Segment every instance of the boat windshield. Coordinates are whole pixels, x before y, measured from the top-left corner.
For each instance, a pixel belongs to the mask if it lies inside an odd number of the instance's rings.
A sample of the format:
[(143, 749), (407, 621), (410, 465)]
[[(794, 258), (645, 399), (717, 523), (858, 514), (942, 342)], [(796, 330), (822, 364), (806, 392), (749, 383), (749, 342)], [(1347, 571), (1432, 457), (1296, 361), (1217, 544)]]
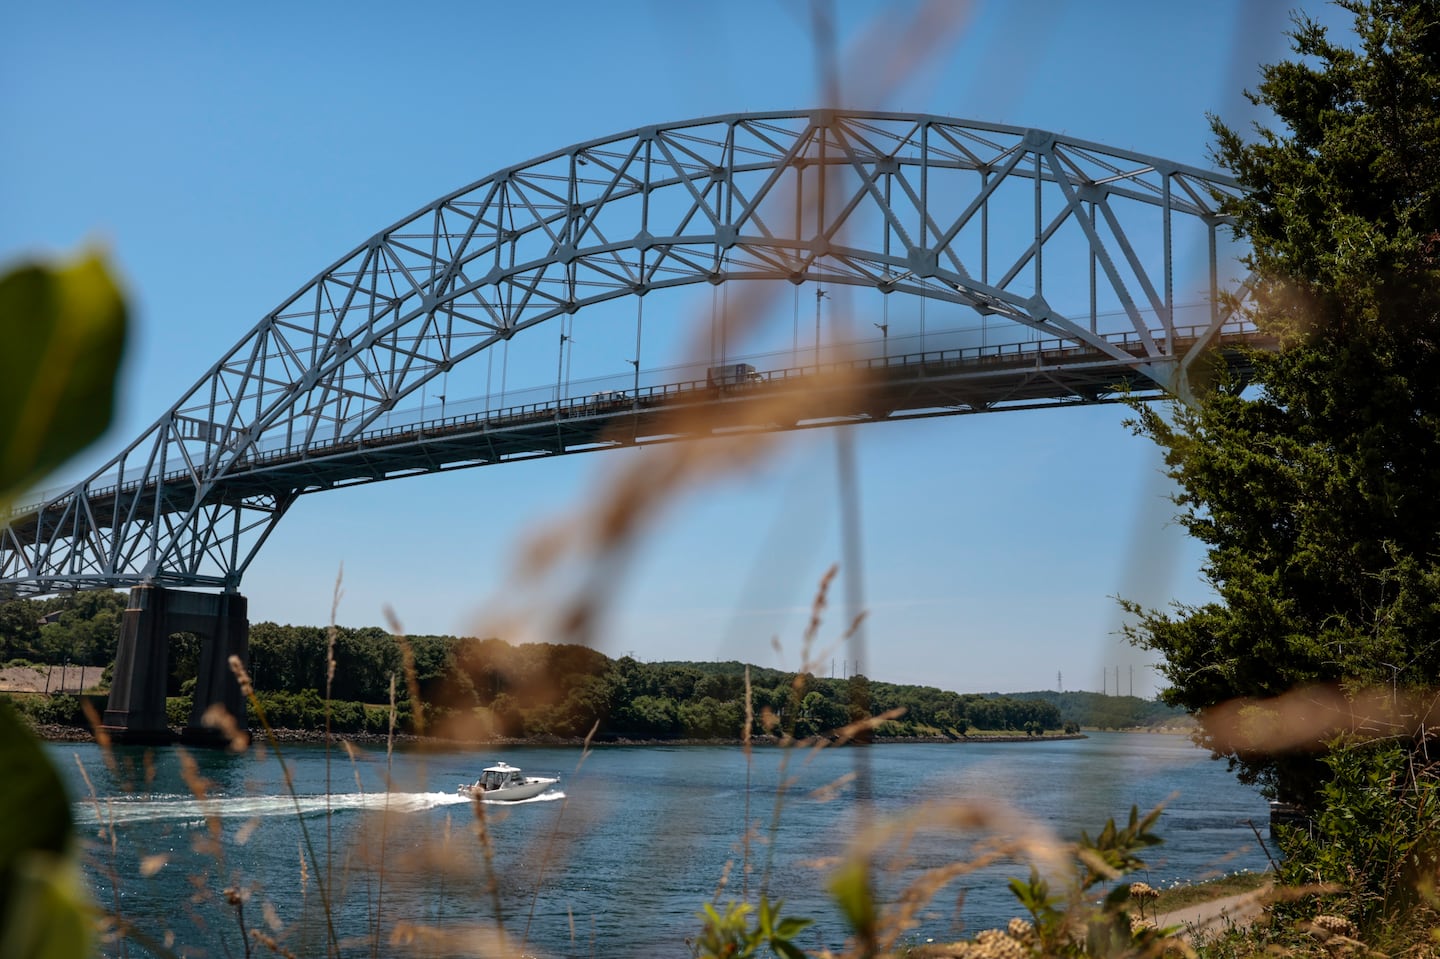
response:
[(499, 769), (487, 769), (483, 771), (478, 784), (487, 790), (501, 788), (508, 785), (514, 785), (523, 782), (518, 770), (512, 769), (505, 770)]

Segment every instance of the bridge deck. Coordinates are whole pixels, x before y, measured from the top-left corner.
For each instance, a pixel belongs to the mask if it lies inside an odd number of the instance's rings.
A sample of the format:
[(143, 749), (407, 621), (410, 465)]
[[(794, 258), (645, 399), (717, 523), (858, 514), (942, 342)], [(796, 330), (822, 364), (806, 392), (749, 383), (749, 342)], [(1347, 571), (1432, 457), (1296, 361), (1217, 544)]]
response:
[[(210, 491), (207, 500), (234, 502), (262, 496), (283, 496), (422, 473), (579, 451), (658, 442), (727, 430), (788, 430), (835, 424), (980, 412), (993, 409), (1112, 402), (1126, 396), (1153, 398), (1162, 394), (1152, 380), (1135, 372), (1134, 365), (1147, 359), (1136, 342), (1120, 344), (1135, 360), (1123, 361), (1094, 348), (1055, 341), (979, 349), (927, 352), (761, 372), (760, 382), (717, 388), (697, 380), (644, 388), (636, 395), (568, 399), (374, 430), (353, 437), (258, 452), (235, 464)], [(162, 513), (186, 511), (195, 506), (196, 477), (184, 470), (167, 474), (162, 480), (89, 490), (89, 524), (103, 529), (138, 511)], [(1229, 332), (1216, 337), (1213, 354), (1238, 376), (1248, 373), (1247, 350), (1272, 346), (1255, 332)], [(14, 512), (9, 521), (11, 534), (33, 543), (46, 519), (56, 523), (68, 510), (68, 496)], [(1173, 351), (1181, 356), (1196, 340), (1176, 336)], [(783, 409), (783, 423), (768, 415)]]

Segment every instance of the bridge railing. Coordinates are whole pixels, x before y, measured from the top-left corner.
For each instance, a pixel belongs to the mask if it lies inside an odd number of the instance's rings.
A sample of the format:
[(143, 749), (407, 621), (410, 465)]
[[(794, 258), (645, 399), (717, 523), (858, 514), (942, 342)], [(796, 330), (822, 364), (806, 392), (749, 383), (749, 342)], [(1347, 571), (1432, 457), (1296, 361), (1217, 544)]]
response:
[[(702, 378), (641, 387), (638, 391), (608, 390), (606, 396), (563, 397), (559, 400), (513, 405), (499, 409), (385, 426), (347, 437), (256, 450), (241, 461), (243, 472), (254, 472), (283, 463), (411, 441), (482, 430), (499, 430), (598, 415), (610, 416), (667, 404), (680, 398), (712, 395), (715, 389)], [(1095, 347), (1058, 337), (848, 359), (761, 370), (759, 386), (811, 379), (822, 375), (882, 369), (912, 368), (923, 378), (929, 371), (943, 369), (949, 373), (960, 367), (1005, 366), (1088, 357), (1114, 359)], [(152, 478), (123, 483), (99, 481), (104, 485), (92, 485), (86, 493), (92, 501), (136, 491), (156, 483)], [(1103, 335), (1106, 342), (1139, 359), (1149, 356), (1144, 339), (1132, 330)], [(1214, 344), (1251, 340), (1258, 331), (1249, 323), (1224, 326), (1214, 337)], [(74, 487), (67, 487), (10, 512), (11, 518), (37, 514), (45, 505)], [(1175, 327), (1173, 338), (1177, 347), (1194, 343), (1208, 328), (1201, 325)], [(182, 469), (163, 474), (161, 484), (191, 479), (191, 471)], [(1155, 330), (1150, 339), (1163, 349), (1169, 343), (1164, 331)]]

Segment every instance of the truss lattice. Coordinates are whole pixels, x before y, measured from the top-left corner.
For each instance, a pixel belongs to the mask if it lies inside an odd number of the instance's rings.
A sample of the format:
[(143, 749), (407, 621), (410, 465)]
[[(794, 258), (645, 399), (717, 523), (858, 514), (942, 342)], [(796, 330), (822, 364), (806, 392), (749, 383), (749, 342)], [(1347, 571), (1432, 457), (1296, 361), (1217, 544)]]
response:
[[(423, 384), (525, 330), (601, 302), (688, 284), (737, 280), (825, 281), (941, 299), (1120, 361), (1166, 390), (1183, 395), (1187, 365), (1227, 323), (1217, 304), (1219, 198), (1236, 191), (1235, 183), (1212, 172), (1046, 132), (919, 115), (823, 111), (722, 116), (652, 127), (575, 145), (495, 173), (445, 196), (368, 238), (267, 314), (151, 427), (85, 482), (13, 516), (0, 535), (0, 584), (22, 593), (139, 583), (234, 588), (274, 526), (308, 485), (300, 480), (257, 482), (253, 467), (260, 449), (319, 450), (362, 436)], [(1173, 236), (1180, 223), (1199, 227), (1207, 241), (1209, 301), (1201, 335), (1177, 336)], [(1084, 300), (1091, 309), (1064, 313), (1052, 303)], [(1102, 323), (1096, 303), (1113, 307)]]

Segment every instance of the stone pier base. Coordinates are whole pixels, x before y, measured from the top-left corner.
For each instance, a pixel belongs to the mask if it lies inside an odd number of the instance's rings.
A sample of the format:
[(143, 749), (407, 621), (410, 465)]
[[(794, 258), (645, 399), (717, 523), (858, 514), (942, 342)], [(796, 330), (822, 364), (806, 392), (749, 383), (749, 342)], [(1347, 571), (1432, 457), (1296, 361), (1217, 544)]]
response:
[(199, 671), (189, 723), (180, 735), (185, 740), (205, 744), (223, 744), (223, 738), (200, 722), (207, 709), (214, 704), (222, 705), (235, 719), (241, 730), (246, 727), (246, 704), (227, 661), (232, 654), (248, 664), (248, 601), (237, 593), (208, 594), (151, 586), (133, 587), (122, 624), (122, 633), (103, 725), (112, 740), (123, 743), (157, 743), (173, 741), (175, 734), (167, 722), (165, 692), (168, 669), (168, 637), (183, 631), (201, 637)]

